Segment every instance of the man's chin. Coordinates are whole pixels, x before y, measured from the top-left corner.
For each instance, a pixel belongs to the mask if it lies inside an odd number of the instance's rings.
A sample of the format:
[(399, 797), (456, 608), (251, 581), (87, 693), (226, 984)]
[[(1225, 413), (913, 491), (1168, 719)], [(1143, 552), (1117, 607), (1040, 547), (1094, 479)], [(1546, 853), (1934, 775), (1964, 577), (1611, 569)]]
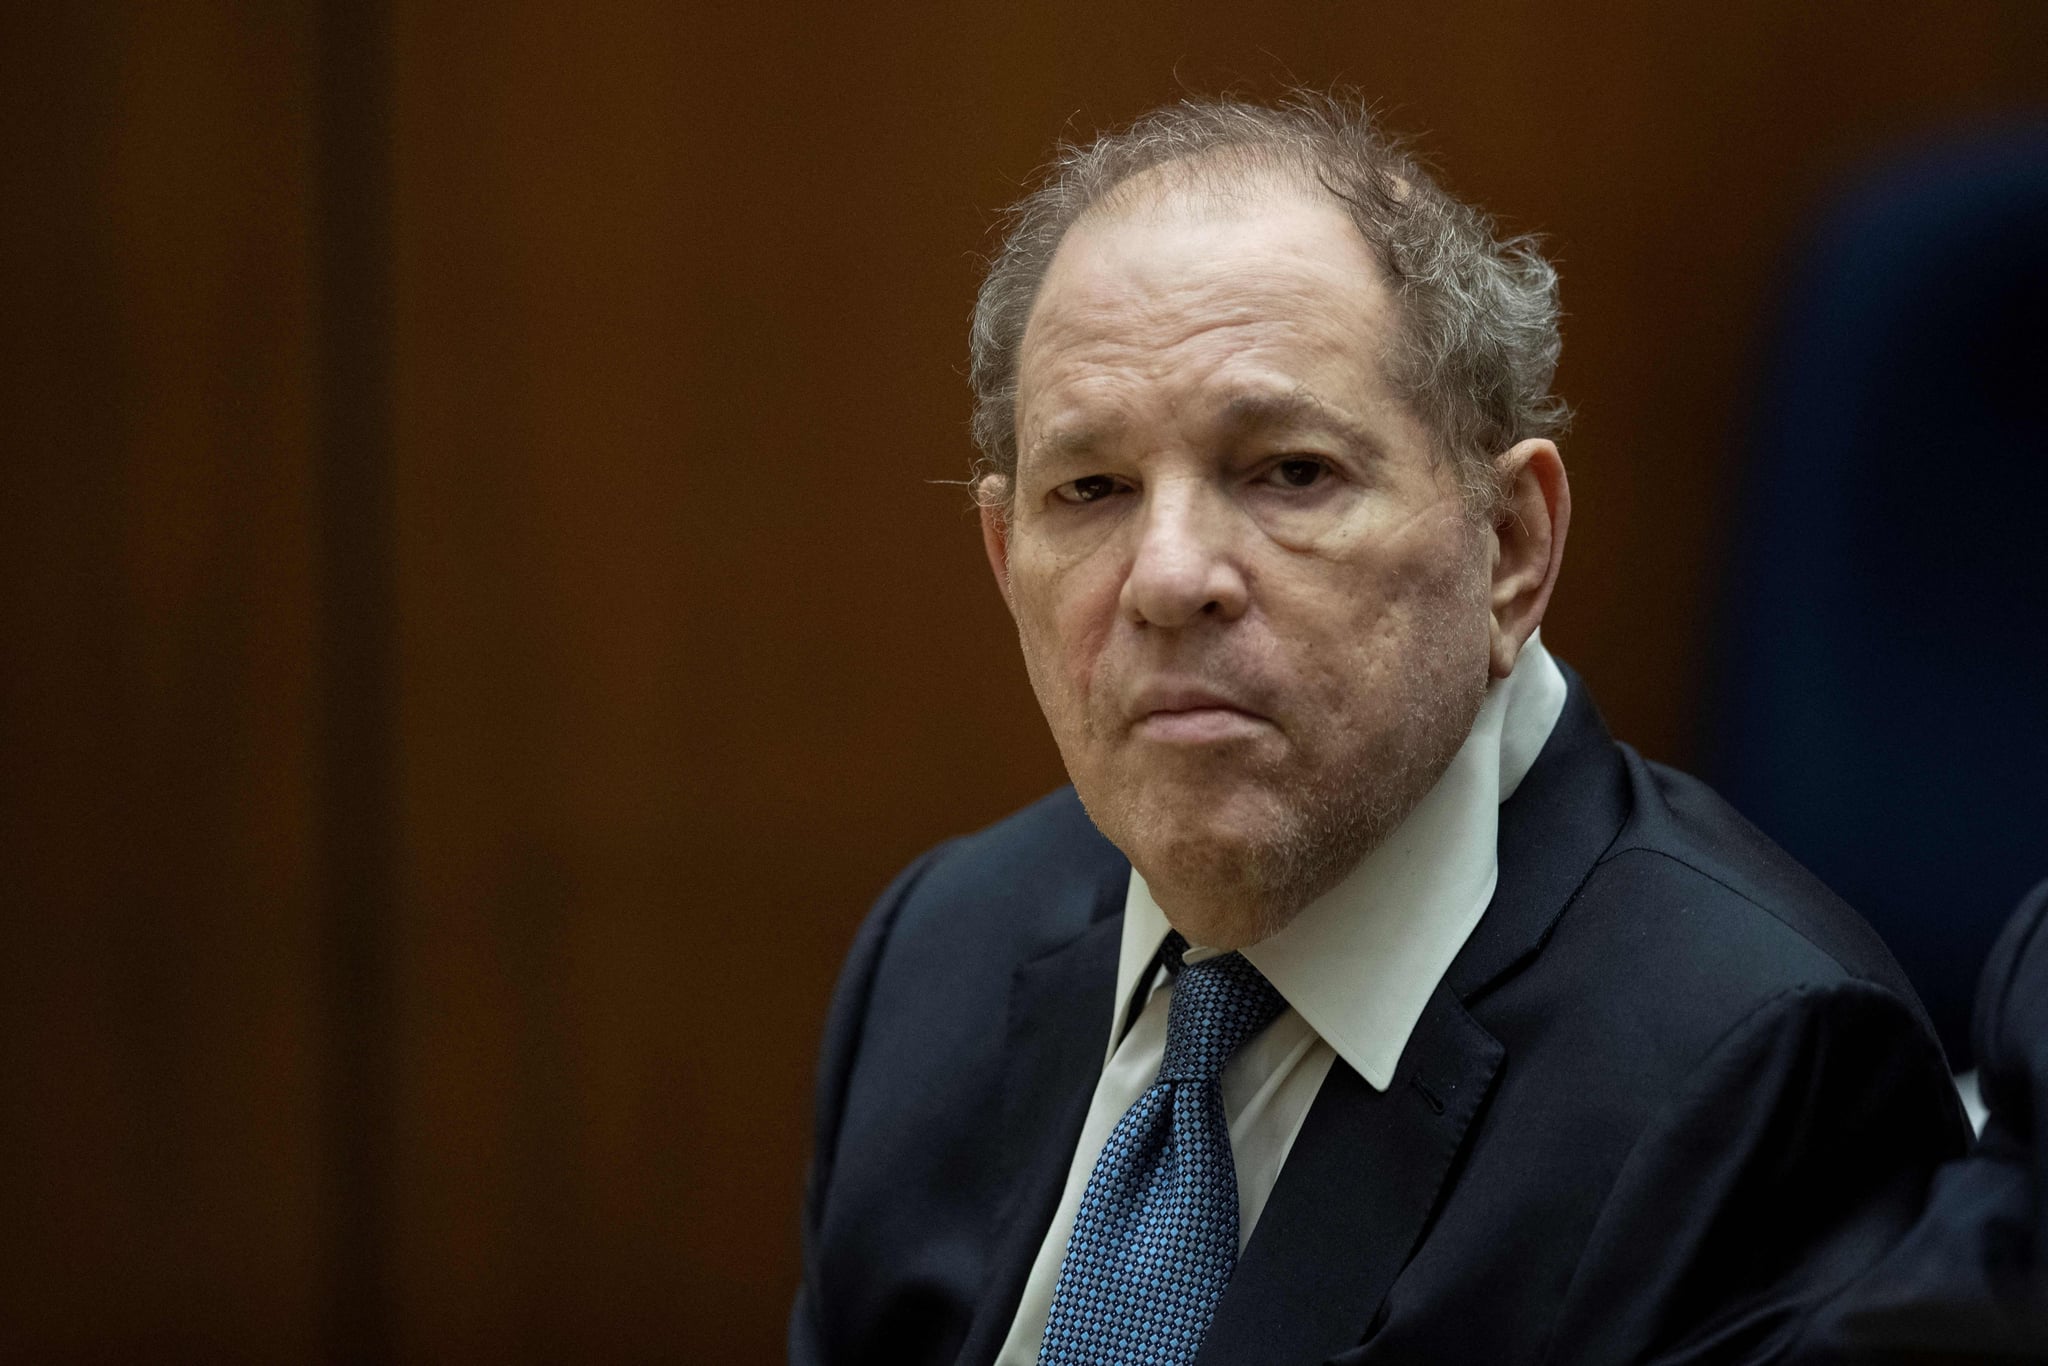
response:
[(1220, 947), (1236, 947), (1276, 933), (1313, 899), (1334, 885), (1387, 831), (1412, 802), (1390, 811), (1371, 788), (1348, 791), (1340, 799), (1315, 801), (1315, 786), (1296, 780), (1291, 786), (1238, 779), (1228, 783), (1175, 782), (1154, 772), (1151, 782), (1076, 783), (1084, 805), (1102, 832), (1128, 856), (1172, 921), (1191, 938)]
[(1107, 804), (1105, 832), (1138, 863), (1227, 868), (1257, 859), (1260, 851), (1285, 842), (1298, 821), (1270, 793), (1192, 785), (1162, 784), (1134, 798), (1127, 797)]
[(1297, 852), (1278, 839), (1263, 841), (1192, 834), (1156, 841), (1131, 857), (1167, 918), (1193, 943), (1234, 950), (1263, 939), (1284, 927), (1307, 900), (1301, 893)]
[(1281, 895), (1299, 857), (1300, 820), (1263, 795), (1225, 792), (1176, 792), (1167, 800), (1092, 802), (1084, 789), (1082, 799), (1102, 832), (1128, 856), (1169, 912), (1193, 909), (1198, 899), (1207, 908), (1204, 917), (1232, 919), (1256, 907), (1261, 918), (1270, 915), (1276, 894)]

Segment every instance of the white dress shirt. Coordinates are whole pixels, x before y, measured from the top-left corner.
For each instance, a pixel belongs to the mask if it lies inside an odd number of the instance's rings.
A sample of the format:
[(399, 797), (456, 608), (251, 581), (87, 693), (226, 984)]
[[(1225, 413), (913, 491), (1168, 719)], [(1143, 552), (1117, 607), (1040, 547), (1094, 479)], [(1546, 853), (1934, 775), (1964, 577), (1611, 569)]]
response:
[[(1241, 950), (1287, 1001), (1289, 1008), (1233, 1055), (1220, 1080), (1236, 1171), (1240, 1206), (1240, 1252), (1249, 1240), (1318, 1090), (1339, 1056), (1377, 1090), (1387, 1089), (1406, 1043), (1429, 998), (1489, 904), (1496, 884), (1498, 809), (1525, 776), (1562, 712), (1567, 683), (1538, 638), (1532, 635), (1508, 678), (1490, 684), (1469, 735), (1443, 775), (1406, 820), (1334, 887), (1275, 935)], [(1129, 1107), (1156, 1082), (1163, 1057), (1172, 980), (1154, 964), (1169, 923), (1135, 868), (1127, 890), (1116, 993), (1107, 1028), (1107, 1055), (1054, 1217), (1037, 1256), (996, 1366), (1035, 1364), (1078, 1206), (1103, 1144)], [(1119, 1041), (1117, 1018), (1148, 971), (1155, 979), (1141, 1014)], [(1185, 958), (1198, 962), (1218, 951), (1196, 947)]]

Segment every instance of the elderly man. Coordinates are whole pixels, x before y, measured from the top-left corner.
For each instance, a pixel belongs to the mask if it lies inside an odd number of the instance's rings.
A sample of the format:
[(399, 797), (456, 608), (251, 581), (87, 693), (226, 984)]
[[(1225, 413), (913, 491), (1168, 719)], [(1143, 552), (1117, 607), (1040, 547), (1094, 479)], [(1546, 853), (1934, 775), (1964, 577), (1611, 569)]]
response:
[(1901, 1235), (1935, 1164), (1959, 1152), (1967, 1133), (1937, 1045), (1903, 975), (1861, 921), (1700, 785), (1611, 741), (1582, 683), (1545, 652), (1537, 631), (1559, 573), (1571, 508), (1550, 381), (1558, 349), (1554, 274), (1526, 240), (1503, 241), (1347, 106), (1304, 96), (1281, 107), (1183, 103), (1065, 154), (1014, 216), (979, 298), (972, 339), (983, 539), (1073, 788), (923, 856), (883, 895), (852, 948), (827, 1026), (791, 1357), (801, 1363), (1629, 1362), (1764, 1357)]

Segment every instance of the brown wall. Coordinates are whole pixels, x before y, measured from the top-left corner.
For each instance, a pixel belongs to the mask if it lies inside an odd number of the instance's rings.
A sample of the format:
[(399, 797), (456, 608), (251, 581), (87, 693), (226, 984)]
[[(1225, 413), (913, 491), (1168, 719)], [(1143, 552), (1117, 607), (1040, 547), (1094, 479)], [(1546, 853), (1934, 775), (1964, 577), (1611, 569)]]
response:
[(0, 627), (0, 905), (0, 1359), (774, 1360), (792, 1278), (811, 1055), (835, 967), (869, 898), (920, 847), (993, 818), (1061, 780), (957, 488), (968, 459), (962, 339), (986, 223), (1062, 131), (1083, 133), (1182, 92), (1346, 78), (1379, 97), (1467, 194), (1553, 242), (1570, 312), (1561, 387), (1582, 414), (1567, 451), (1578, 505), (1567, 575), (1547, 635), (1592, 681), (1617, 731), (1660, 757), (1686, 758), (1743, 394), (1774, 267), (1829, 184), (1884, 146), (2048, 100), (2048, 13), (2034, 0), (1829, 7), (1327, 3), (938, 6), (327, 4), (13, 8), (0, 24)]

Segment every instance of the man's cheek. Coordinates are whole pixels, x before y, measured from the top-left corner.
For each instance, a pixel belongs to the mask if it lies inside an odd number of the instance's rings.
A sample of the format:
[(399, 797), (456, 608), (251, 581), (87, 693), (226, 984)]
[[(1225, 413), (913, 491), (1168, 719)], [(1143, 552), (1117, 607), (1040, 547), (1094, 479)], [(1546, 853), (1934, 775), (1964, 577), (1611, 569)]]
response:
[(1063, 676), (1078, 694), (1087, 695), (1093, 691), (1095, 676), (1114, 625), (1114, 598), (1100, 593), (1048, 594), (1031, 618), (1030, 633), (1037, 638), (1037, 648), (1047, 663)]

